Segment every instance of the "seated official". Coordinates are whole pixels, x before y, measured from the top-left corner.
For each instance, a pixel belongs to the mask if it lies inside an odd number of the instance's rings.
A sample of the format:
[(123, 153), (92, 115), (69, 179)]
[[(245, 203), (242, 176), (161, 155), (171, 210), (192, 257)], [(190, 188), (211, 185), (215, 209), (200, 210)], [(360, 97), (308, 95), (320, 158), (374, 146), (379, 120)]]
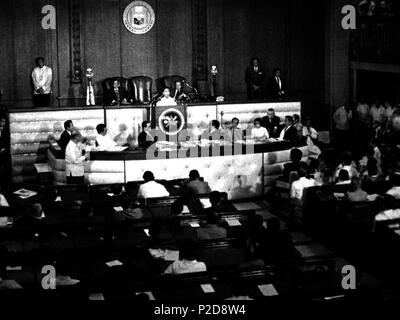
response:
[(203, 272), (208, 271), (204, 262), (198, 262), (195, 258), (195, 245), (192, 243), (185, 243), (181, 248), (179, 255), (179, 259), (168, 266), (164, 272), (164, 274), (175, 274), (173, 275), (191, 273)]
[(163, 91), (162, 97), (159, 100), (156, 105), (159, 106), (176, 106), (177, 104), (175, 100), (175, 99), (170, 96), (170, 90), (169, 88), (165, 88)]
[(280, 230), (280, 220), (276, 218), (271, 218), (267, 220), (267, 228), (264, 234), (262, 242), (262, 254), (263, 258), (266, 263), (279, 261), (279, 260), (291, 258), (296, 256), (296, 253), (292, 237), (290, 233)]
[(46, 217), (42, 207), (40, 203), (34, 203), (25, 215), (16, 220), (16, 225), (22, 227), (28, 228), (32, 228), (32, 232), (35, 233), (35, 236), (39, 235), (40, 240), (48, 241), (48, 235), (45, 229), (46, 222)]
[(300, 121), (300, 116), (297, 114), (293, 114), (293, 121), (294, 119), (293, 125), (296, 129), (298, 134), (298, 137), (301, 138), (302, 136), (302, 132), (303, 126), (301, 122)]
[(144, 184), (140, 185), (137, 197), (140, 198), (149, 198), (168, 197), (169, 193), (163, 185), (159, 183), (155, 182), (155, 178), (152, 172), (148, 171), (147, 171), (143, 173), (143, 178), (145, 182)]
[(350, 190), (346, 192), (345, 196), (347, 197), (345, 198), (351, 202), (356, 202), (365, 201), (369, 198), (367, 192), (363, 191), (361, 187), (361, 180), (357, 177), (353, 177), (351, 180)]
[(239, 141), (243, 140), (243, 134), (242, 130), (239, 125), (239, 119), (235, 117), (231, 120), (231, 123), (230, 128), (228, 128), (225, 132), (225, 138), (227, 142), (232, 143), (236, 143), (234, 142)]
[(110, 88), (106, 95), (107, 99), (106, 103), (107, 105), (111, 105), (128, 104), (128, 99), (129, 99), (127, 90), (123, 87), (120, 86), (120, 82), (118, 80), (114, 80), (112, 88)]
[(191, 170), (189, 174), (189, 179), (188, 183), (185, 184), (183, 194), (189, 194), (193, 195), (209, 193), (211, 192), (211, 189), (208, 183), (200, 180), (200, 175), (198, 171), (196, 170)]
[(303, 199), (304, 190), (310, 187), (319, 185), (315, 179), (309, 177), (308, 172), (308, 167), (305, 163), (301, 163), (298, 172), (298, 180), (294, 181), (291, 186), (290, 191), (290, 198), (294, 200), (296, 200), (302, 203)]
[(366, 170), (361, 175), (363, 182), (376, 182), (381, 181), (383, 180), (383, 176), (379, 173), (379, 169), (377, 160), (373, 157), (372, 157), (367, 160)]
[(210, 124), (210, 129), (208, 135), (210, 140), (214, 140), (217, 141), (221, 139), (221, 136), (223, 136), (223, 134), (220, 129), (220, 122), (217, 120), (212, 120)]
[(295, 142), (299, 139), (297, 131), (293, 124), (293, 117), (291, 116), (286, 116), (285, 119), (285, 126), (281, 131), (279, 137), (279, 139), (283, 140), (287, 140), (291, 142)]
[(58, 144), (60, 147), (63, 153), (65, 154), (65, 150), (70, 140), (73, 129), (73, 124), (72, 120), (68, 120), (64, 122), (64, 129), (65, 129), (62, 133), (58, 142)]
[(206, 219), (206, 223), (196, 230), (198, 240), (210, 240), (217, 239), (226, 238), (227, 234), (227, 232), (225, 228), (218, 226), (218, 222), (219, 223), (221, 219), (218, 213), (214, 212), (210, 210), (207, 213)]
[(273, 108), (269, 108), (267, 112), (267, 116), (263, 117), (262, 120), (262, 126), (266, 128), (268, 131), (269, 137), (273, 138), (277, 138), (279, 136), (280, 124), (280, 118), (275, 115), (275, 111)]
[(209, 195), (209, 200), (211, 204), (211, 208), (206, 209), (206, 213), (208, 211), (212, 211), (217, 213), (230, 212), (236, 211), (235, 207), (227, 200), (222, 198), (222, 194), (218, 191), (212, 191)]
[(184, 88), (181, 81), (176, 81), (175, 84), (175, 91), (173, 95), (173, 99), (178, 103), (185, 103), (189, 102), (190, 99), (188, 95), (185, 93)]
[(351, 182), (349, 174), (347, 170), (343, 169), (342, 169), (339, 171), (338, 180), (336, 183), (336, 185), (347, 185), (351, 184)]
[(263, 121), (259, 118), (256, 118), (254, 121), (254, 128), (252, 128), (251, 133), (251, 139), (258, 141), (263, 141), (269, 138), (269, 134), (267, 129), (266, 128), (261, 126), (261, 121)]
[(68, 144), (66, 148), (65, 155), (65, 169), (66, 179), (68, 184), (84, 184), (84, 166), (85, 160), (89, 158), (89, 153), (84, 152), (81, 142), (83, 138), (79, 132), (72, 132), (71, 139)]
[(292, 148), (290, 152), (290, 158), (291, 162), (285, 163), (283, 166), (283, 172), (281, 177), (279, 180), (286, 182), (289, 182), (290, 174), (292, 172), (296, 172), (299, 170), (303, 154), (301, 150), (296, 148)]
[(335, 177), (338, 177), (339, 172), (343, 169), (347, 171), (348, 171), (350, 179), (354, 177), (358, 177), (359, 175), (358, 170), (357, 170), (355, 165), (352, 160), (352, 156), (350, 152), (344, 152), (342, 156), (342, 160), (340, 164), (337, 168), (336, 170)]
[(96, 136), (96, 146), (97, 146), (102, 150), (106, 150), (111, 149), (117, 145), (115, 141), (114, 142), (108, 134), (107, 136), (107, 129), (105, 125), (104, 124), (100, 124), (96, 126), (97, 133), (99, 133)]
[(151, 134), (151, 125), (149, 121), (143, 121), (142, 124), (142, 130), (139, 135), (138, 138), (139, 147), (143, 148), (147, 148), (151, 146), (154, 142), (154, 139), (152, 135)]

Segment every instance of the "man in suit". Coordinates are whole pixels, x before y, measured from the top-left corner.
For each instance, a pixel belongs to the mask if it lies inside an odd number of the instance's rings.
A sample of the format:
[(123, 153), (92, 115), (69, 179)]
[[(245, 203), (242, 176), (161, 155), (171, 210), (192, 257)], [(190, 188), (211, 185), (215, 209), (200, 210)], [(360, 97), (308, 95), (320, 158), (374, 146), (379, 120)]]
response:
[(279, 134), (279, 139), (286, 140), (293, 142), (297, 141), (299, 139), (297, 129), (293, 126), (294, 121), (292, 116), (286, 116), (285, 119), (285, 126), (281, 131), (280, 136)]
[(58, 142), (59, 145), (63, 153), (64, 154), (65, 154), (65, 150), (71, 138), (71, 136), (73, 128), (73, 124), (72, 120), (68, 120), (64, 122), (64, 129), (65, 129), (62, 133)]
[(262, 124), (268, 131), (269, 137), (272, 138), (276, 138), (280, 135), (278, 135), (280, 128), (280, 118), (275, 115), (275, 112), (273, 108), (269, 108), (267, 112), (267, 116), (263, 117), (262, 120)]
[(247, 85), (247, 95), (249, 100), (256, 99), (260, 99), (264, 98), (264, 93), (265, 77), (266, 77), (264, 68), (259, 65), (259, 58), (255, 57), (251, 59), (251, 65), (246, 69), (246, 73), (245, 78)]
[(286, 92), (285, 84), (281, 78), (281, 73), (280, 69), (276, 68), (275, 67), (273, 75), (270, 79), (268, 83), (269, 95), (273, 98), (282, 98), (285, 96)]
[(128, 104), (128, 94), (126, 89), (122, 86), (120, 84), (119, 80), (115, 80), (111, 89), (108, 91), (107, 96), (107, 104), (109, 105)]
[(185, 93), (183, 85), (181, 81), (176, 81), (175, 84), (175, 91), (173, 95), (173, 97), (177, 103), (186, 103), (190, 100), (188, 95)]
[(153, 137), (150, 132), (151, 130), (151, 125), (149, 121), (143, 121), (142, 124), (142, 130), (139, 135), (138, 138), (138, 143), (140, 148), (147, 148), (149, 147), (155, 142)]
[(189, 174), (189, 181), (185, 186), (184, 194), (192, 194), (190, 195), (209, 193), (211, 192), (211, 188), (209, 186), (207, 182), (203, 181), (200, 180), (200, 175), (198, 171), (196, 170), (191, 170)]

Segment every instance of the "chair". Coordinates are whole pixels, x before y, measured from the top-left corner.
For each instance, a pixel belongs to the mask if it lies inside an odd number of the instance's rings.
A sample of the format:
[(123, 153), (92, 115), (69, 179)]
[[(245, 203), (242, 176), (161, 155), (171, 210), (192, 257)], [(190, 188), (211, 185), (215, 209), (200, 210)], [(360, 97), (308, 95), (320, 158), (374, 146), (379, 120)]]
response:
[(186, 78), (182, 76), (176, 75), (172, 75), (170, 76), (166, 76), (161, 79), (161, 83), (162, 87), (161, 90), (162, 90), (167, 87), (170, 88), (171, 92), (172, 95), (175, 90), (175, 83), (178, 81), (186, 81)]
[(113, 83), (115, 80), (119, 80), (120, 84), (120, 86), (125, 88), (128, 93), (129, 93), (129, 88), (128, 81), (126, 78), (120, 77), (112, 77), (110, 78), (106, 78), (106, 79), (102, 81), (103, 97), (103, 101), (106, 105), (107, 101), (107, 94), (112, 87), (113, 87)]
[(152, 98), (152, 82), (153, 82), (152, 78), (145, 76), (137, 76), (130, 78), (128, 82), (130, 95), (133, 99), (133, 103), (138, 104), (148, 104), (151, 102)]

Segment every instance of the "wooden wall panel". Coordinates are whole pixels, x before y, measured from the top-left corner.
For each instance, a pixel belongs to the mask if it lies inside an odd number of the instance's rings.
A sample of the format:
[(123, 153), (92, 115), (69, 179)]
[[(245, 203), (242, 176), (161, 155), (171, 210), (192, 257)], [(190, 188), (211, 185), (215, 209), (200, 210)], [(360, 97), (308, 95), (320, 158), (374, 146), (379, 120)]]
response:
[(120, 38), (121, 44), (121, 61), (122, 75), (125, 77), (130, 77), (138, 75), (143, 75), (148, 76), (154, 79), (157, 74), (157, 52), (156, 48), (157, 44), (157, 36), (158, 18), (156, 1), (152, 0), (146, 1), (152, 6), (156, 16), (156, 21), (152, 29), (145, 34), (134, 34), (128, 31), (123, 24), (122, 17), (124, 9), (132, 0), (121, 0), (120, 14), (119, 21), (121, 32)]
[[(329, 68), (312, 68), (310, 74), (308, 64), (323, 63), (325, 47), (323, 40), (324, 25), (322, 20), (314, 19), (313, 12), (296, 0), (206, 0), (206, 13), (207, 35), (207, 70), (215, 63), (218, 67), (218, 94), (224, 95), (227, 100), (246, 97), (244, 74), (252, 56), (259, 56), (268, 73), (276, 66), (280, 66), (294, 92), (298, 93), (298, 97), (309, 96), (323, 86), (326, 72), (333, 73), (333, 66), (339, 65), (346, 39), (340, 35), (340, 46), (331, 45), (339, 58), (329, 62)], [(132, 34), (123, 26), (122, 16), (124, 9), (132, 0), (87, 0), (81, 2), (82, 12), (82, 69), (92, 67), (95, 72), (95, 81), (99, 84), (104, 78), (121, 75), (127, 77), (138, 75), (150, 76), (155, 80), (163, 75), (180, 74), (192, 81), (194, 40), (193, 17), (193, 0), (147, 0), (156, 13), (156, 23), (148, 33), (141, 35)], [(70, 0), (39, 0), (35, 1), (15, 0), (1, 1), (0, 24), (5, 51), (0, 52), (0, 57), (7, 58), (9, 63), (0, 66), (2, 74), (10, 74), (11, 81), (0, 79), (0, 86), (5, 93), (4, 98), (14, 100), (18, 107), (31, 106), (31, 92), (30, 73), (33, 67), (35, 56), (42, 55), (55, 72), (53, 84), (55, 106), (80, 106), (84, 101), (86, 80), (81, 84), (71, 84)], [(41, 7), (49, 2), (57, 7), (57, 31), (46, 31), (41, 28)], [(329, 94), (346, 91), (339, 82), (344, 79), (345, 71), (342, 76), (331, 78)], [(202, 92), (206, 94), (211, 81), (208, 75), (208, 83), (203, 81)], [(315, 7), (324, 8), (320, 0), (312, 0)], [(330, 24), (332, 40), (338, 32)], [(321, 50), (315, 50), (315, 43), (321, 43)], [(330, 14), (331, 23), (339, 14)], [(336, 10), (338, 6), (325, 6), (329, 10)], [(327, 55), (332, 60), (334, 55)]]
[(0, 56), (1, 66), (0, 89), (2, 96), (3, 102), (7, 104), (15, 99), (15, 82), (14, 78), (15, 70), (14, 60), (10, 57), (14, 57), (13, 42), (13, 35), (14, 33), (12, 20), (9, 18), (13, 15), (12, 10), (12, 6), (10, 2), (0, 1), (0, 33), (1, 45)]
[[(83, 51), (84, 70), (89, 67), (93, 68), (95, 75), (95, 81), (97, 85), (95, 89), (95, 95), (101, 94), (101, 87), (100, 83), (102, 79), (121, 75), (121, 48), (120, 29), (119, 4), (119, 0), (107, 0), (101, 1), (101, 6), (98, 0), (86, 0), (81, 4), (84, 4), (83, 13), (83, 32), (82, 36), (84, 40), (83, 47)], [(83, 83), (86, 87), (86, 80), (84, 79)]]
[(158, 63), (157, 78), (162, 76), (175, 74), (185, 76), (190, 82), (192, 77), (192, 20), (191, 1), (171, 0), (159, 0), (157, 7), (157, 61)]
[(40, 56), (45, 57), (45, 64), (53, 67), (53, 62), (57, 60), (51, 54), (51, 39), (47, 34), (53, 31), (44, 30), (41, 25), (42, 16), (41, 12), (41, 8), (50, 2), (45, 0), (32, 1), (16, 0), (12, 2), (14, 37), (14, 62), (16, 67), (15, 72), (16, 91), (15, 93), (21, 107), (32, 106), (31, 98), (32, 88), (30, 75), (35, 64), (35, 57)]

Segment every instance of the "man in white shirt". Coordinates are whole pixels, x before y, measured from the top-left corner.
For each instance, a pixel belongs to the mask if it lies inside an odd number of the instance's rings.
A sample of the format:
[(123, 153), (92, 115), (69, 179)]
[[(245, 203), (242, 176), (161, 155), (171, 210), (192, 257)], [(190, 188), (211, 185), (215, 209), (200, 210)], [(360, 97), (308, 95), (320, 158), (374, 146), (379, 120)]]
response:
[(308, 169), (307, 165), (300, 165), (300, 167), (298, 171), (298, 175), (299, 179), (293, 182), (291, 186), (290, 193), (290, 198), (293, 199), (300, 201), (301, 204), (303, 200), (303, 198), (304, 190), (310, 187), (319, 185), (319, 183), (313, 179), (307, 177), (308, 173)]
[(78, 132), (72, 132), (71, 139), (68, 144), (66, 148), (65, 155), (65, 170), (67, 182), (69, 184), (84, 184), (84, 163), (86, 159), (88, 159), (89, 154), (87, 153), (83, 154), (83, 150), (80, 142), (82, 138), (81, 134)]
[(104, 124), (100, 124), (96, 126), (97, 133), (96, 138), (96, 146), (98, 146), (100, 150), (107, 150), (105, 151), (112, 149), (117, 146), (117, 143), (111, 139), (111, 138), (107, 133), (107, 129), (105, 125)]
[(269, 134), (267, 129), (266, 128), (261, 126), (261, 120), (260, 118), (256, 118), (254, 121), (254, 127), (251, 131), (251, 138), (254, 140), (259, 141), (263, 141), (269, 138)]
[(0, 193), (0, 207), (9, 207), (9, 204), (4, 195)]
[(164, 274), (181, 274), (190, 273), (203, 272), (207, 271), (205, 263), (197, 261), (194, 256), (194, 246), (192, 243), (188, 243), (181, 247), (180, 254), (180, 259), (174, 262), (165, 269)]
[(235, 142), (243, 140), (243, 134), (242, 130), (239, 125), (239, 119), (235, 117), (231, 120), (231, 125), (229, 129), (225, 131), (226, 136), (226, 140), (230, 143), (235, 143)]
[(175, 99), (170, 96), (170, 90), (169, 88), (165, 88), (163, 92), (163, 96), (161, 98), (157, 103), (157, 106), (176, 106), (177, 104), (175, 100)]
[(370, 110), (370, 115), (371, 117), (373, 122), (376, 121), (380, 123), (382, 123), (386, 118), (386, 110), (383, 106), (383, 105), (378, 102), (380, 101), (376, 101), (372, 106)]
[(352, 112), (351, 108), (352, 106), (350, 102), (346, 102), (345, 106), (340, 107), (334, 112), (333, 119), (335, 123), (335, 135), (336, 149), (340, 151), (351, 149), (349, 147), (351, 143), (348, 141), (351, 140), (350, 132), (352, 116)]
[(36, 61), (37, 66), (33, 70), (31, 75), (33, 83), (34, 88), (33, 95), (33, 99), (34, 107), (49, 107), (50, 101), (51, 90), (52, 76), (52, 69), (49, 67), (44, 65), (44, 58), (38, 57)]
[(149, 198), (168, 197), (170, 193), (166, 190), (164, 186), (154, 181), (156, 179), (151, 171), (146, 171), (143, 176), (143, 178), (145, 182), (144, 184), (140, 185), (137, 197), (140, 198)]

